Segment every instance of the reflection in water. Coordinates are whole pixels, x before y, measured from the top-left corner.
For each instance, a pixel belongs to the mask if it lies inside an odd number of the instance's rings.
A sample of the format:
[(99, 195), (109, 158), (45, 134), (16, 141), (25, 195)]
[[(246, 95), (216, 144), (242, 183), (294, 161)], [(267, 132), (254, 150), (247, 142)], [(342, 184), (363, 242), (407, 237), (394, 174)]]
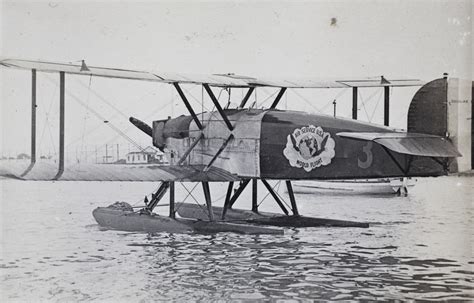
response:
[[(93, 221), (90, 210), (100, 205), (107, 205), (112, 199), (132, 201), (140, 194), (154, 188), (154, 184), (61, 183), (21, 182), (23, 191), (17, 191), (18, 181), (2, 181), (4, 197), (1, 210), (2, 224), (0, 259), (0, 297), (1, 301), (18, 300), (88, 301), (93, 300), (149, 301), (173, 299), (181, 301), (197, 300), (312, 299), (340, 300), (419, 299), (473, 299), (474, 271), (471, 245), (473, 209), (469, 199), (472, 195), (472, 179), (450, 177), (434, 179), (419, 183), (408, 198), (382, 197), (301, 196), (299, 205), (302, 213), (314, 216), (376, 222), (369, 229), (327, 228), (287, 229), (284, 235), (242, 235), (226, 233), (211, 235), (189, 234), (145, 234), (101, 230)], [(84, 191), (81, 186), (91, 188), (88, 201), (84, 201)], [(261, 206), (266, 210), (275, 211), (274, 205), (265, 203)]]
[[(305, 241), (296, 234), (289, 237), (246, 236), (226, 234), (206, 236), (199, 235), (189, 236), (156, 234), (148, 237), (145, 242), (128, 244), (135, 247), (140, 245), (143, 250), (142, 260), (137, 264), (137, 269), (147, 274), (145, 289), (151, 297), (186, 299), (223, 299), (294, 298), (298, 299), (315, 298), (330, 300), (347, 299), (413, 298), (438, 299), (472, 298), (472, 272), (459, 272), (453, 269), (460, 267), (455, 261), (444, 259), (430, 259), (422, 260), (409, 257), (400, 257), (390, 256), (398, 247), (390, 246), (377, 248), (373, 247), (348, 246), (346, 251), (335, 251), (331, 244)], [(445, 268), (445, 273), (438, 272), (440, 268)]]

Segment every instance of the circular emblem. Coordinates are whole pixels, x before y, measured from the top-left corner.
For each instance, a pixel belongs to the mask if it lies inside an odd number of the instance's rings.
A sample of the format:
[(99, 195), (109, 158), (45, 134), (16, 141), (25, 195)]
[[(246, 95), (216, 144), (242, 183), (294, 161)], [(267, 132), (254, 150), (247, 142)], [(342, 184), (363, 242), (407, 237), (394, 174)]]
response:
[(283, 153), (292, 167), (302, 168), (306, 171), (309, 172), (317, 167), (329, 165), (331, 163), (331, 159), (335, 156), (335, 142), (331, 137), (329, 132), (324, 132), (322, 128), (309, 125), (294, 130), (293, 133), (287, 136), (287, 143)]

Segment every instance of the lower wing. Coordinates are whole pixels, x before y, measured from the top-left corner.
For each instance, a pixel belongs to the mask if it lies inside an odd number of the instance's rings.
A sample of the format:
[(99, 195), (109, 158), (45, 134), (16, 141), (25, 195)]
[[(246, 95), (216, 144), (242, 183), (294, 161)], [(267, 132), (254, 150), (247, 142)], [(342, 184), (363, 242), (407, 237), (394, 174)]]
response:
[(240, 180), (237, 176), (219, 168), (212, 167), (204, 172), (204, 165), (184, 166), (169, 166), (150, 164), (139, 165), (97, 164), (78, 164), (66, 166), (62, 174), (58, 177), (58, 169), (57, 164), (46, 162), (38, 162), (25, 174), (27, 163), (19, 163), (15, 160), (10, 161), (0, 161), (0, 176), (10, 178), (25, 180), (49, 180), (72, 181), (167, 181), (190, 182), (198, 182), (205, 181), (209, 182), (224, 181), (236, 181)]

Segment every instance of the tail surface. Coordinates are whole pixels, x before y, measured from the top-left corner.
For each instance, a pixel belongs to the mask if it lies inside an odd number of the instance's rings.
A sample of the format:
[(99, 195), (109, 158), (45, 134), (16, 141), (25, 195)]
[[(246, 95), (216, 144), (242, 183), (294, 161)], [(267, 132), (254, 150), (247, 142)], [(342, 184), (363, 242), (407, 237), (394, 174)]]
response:
[(408, 112), (407, 129), (408, 132), (417, 133), (430, 134), (445, 137), (448, 131), (447, 120), (447, 97), (448, 83), (447, 78), (440, 78), (432, 81), (424, 85), (417, 91), (410, 104)]

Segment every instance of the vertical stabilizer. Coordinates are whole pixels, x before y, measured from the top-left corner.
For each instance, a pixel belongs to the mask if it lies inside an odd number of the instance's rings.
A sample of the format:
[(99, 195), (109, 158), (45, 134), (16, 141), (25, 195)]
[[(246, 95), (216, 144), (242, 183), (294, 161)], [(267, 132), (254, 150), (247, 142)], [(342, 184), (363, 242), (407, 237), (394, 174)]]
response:
[(471, 127), (472, 121), (472, 82), (453, 78), (448, 79), (446, 75), (444, 78), (434, 80), (424, 85), (417, 91), (410, 104), (408, 114), (408, 123), (407, 128), (408, 132), (430, 134), (447, 137), (461, 153), (463, 156), (454, 160), (449, 168), (451, 172), (471, 170), (471, 155), (472, 151), (471, 140), (472, 132)]
[(415, 94), (410, 104), (408, 112), (407, 131), (411, 132), (437, 135), (440, 136), (446, 136), (448, 130), (447, 125), (447, 78), (440, 78), (432, 81), (422, 86)]

